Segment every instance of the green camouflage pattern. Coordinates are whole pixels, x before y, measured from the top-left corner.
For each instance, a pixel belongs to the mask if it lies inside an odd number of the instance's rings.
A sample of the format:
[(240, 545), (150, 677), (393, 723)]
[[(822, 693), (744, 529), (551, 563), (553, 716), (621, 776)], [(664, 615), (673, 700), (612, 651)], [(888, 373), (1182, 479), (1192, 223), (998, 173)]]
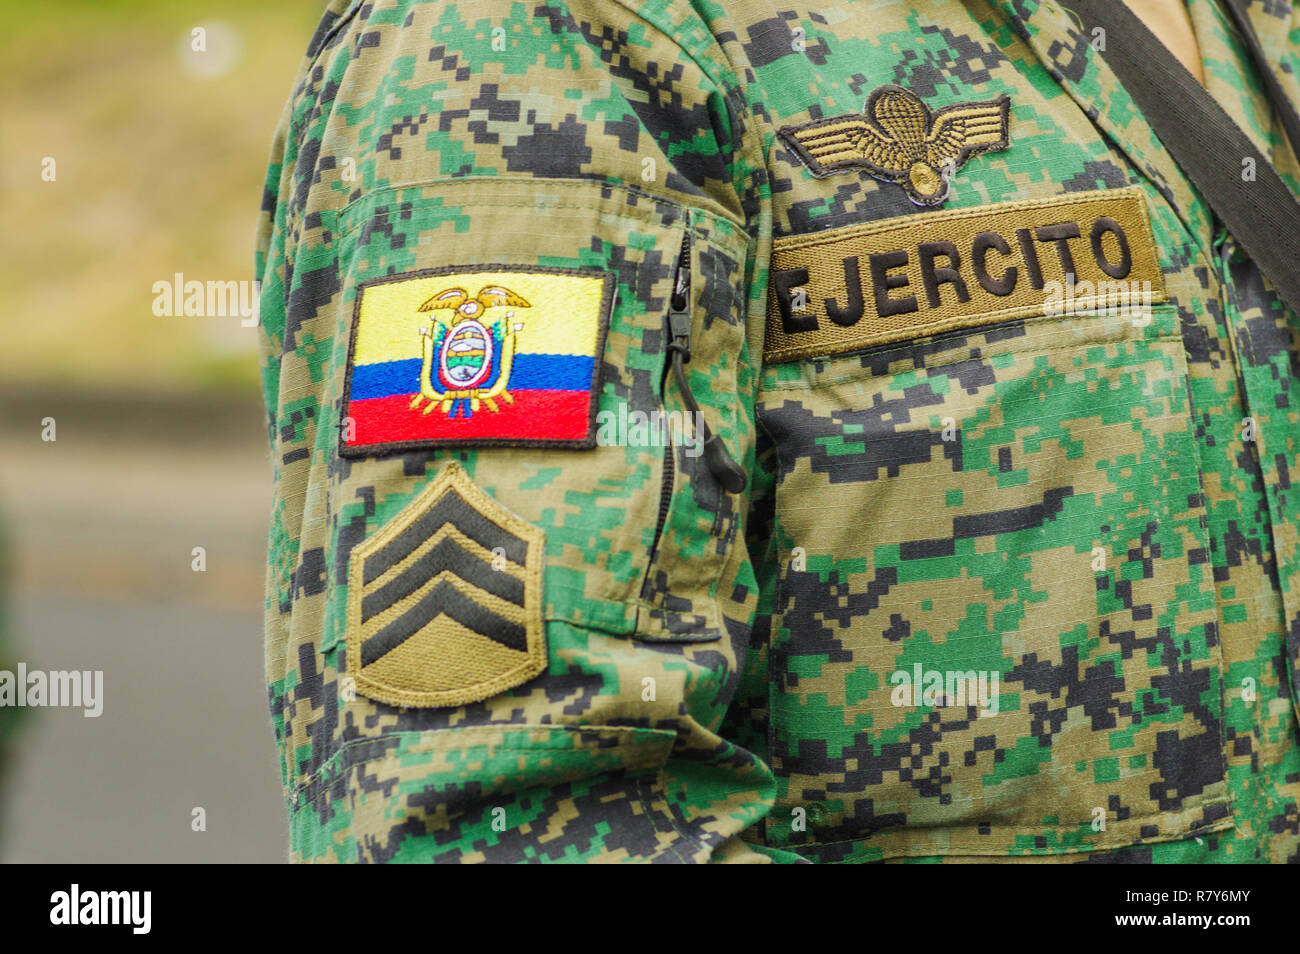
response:
[[(266, 672), (296, 861), (1300, 861), (1296, 670), (1300, 662), (1300, 493), (1300, 326), (1180, 173), (1071, 13), (1037, 0), (775, 3), (770, 0), (334, 1), (311, 42), (272, 151), (259, 238), (263, 377), (275, 476), (267, 577)], [(687, 379), (709, 425), (750, 475), (741, 495), (723, 491), (702, 458), (653, 441), (569, 449), (446, 448), (349, 460), (336, 452), (356, 285), (381, 276), (450, 265), (599, 267), (616, 277), (616, 296), (601, 368), (600, 411), (616, 414), (686, 409), (667, 367), (666, 313), (683, 235), (690, 238), (692, 340)], [(1144, 191), (1169, 298), (1144, 326), (1118, 317), (1033, 317), (841, 355), (763, 365), (771, 240), (862, 223), (1136, 185)], [(428, 486), (454, 460), (488, 495), (544, 532), (543, 615), (550, 662), (546, 674), (483, 702), (457, 708), (393, 708), (354, 692), (345, 673), (348, 556)], [(854, 171), (814, 179), (776, 136), (781, 127), (858, 111), (881, 84), (905, 86), (931, 107), (1011, 97), (1010, 148), (965, 162), (942, 209), (919, 210), (898, 187)], [(1242, 45), (1213, 0), (1189, 0), (1211, 90), (1298, 190), (1297, 167)], [(997, 713), (969, 705), (894, 705), (891, 673), (921, 671), (998, 674)], [(1288, 92), (1300, 103), (1300, 51), (1285, 3), (1256, 1), (1249, 12)]]

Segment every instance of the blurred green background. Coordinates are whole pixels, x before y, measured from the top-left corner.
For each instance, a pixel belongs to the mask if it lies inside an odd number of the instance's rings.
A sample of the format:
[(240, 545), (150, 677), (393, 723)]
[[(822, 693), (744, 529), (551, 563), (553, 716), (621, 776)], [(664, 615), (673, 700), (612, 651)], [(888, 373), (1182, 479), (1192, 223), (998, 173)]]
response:
[[(270, 141), (325, 0), (48, 0), (6, 5), (0, 96), (0, 328), (0, 513), (5, 593), (0, 668), (104, 670), (104, 715), (87, 720), (79, 710), (25, 709), (5, 755), (0, 804), (0, 861), (281, 861), (285, 857), (284, 811), (262, 681), (261, 621), (265, 531), (271, 479), (257, 379), (256, 329), (229, 317), (157, 317), (154, 284), (162, 280), (251, 281), (257, 217)], [(204, 809), (207, 831), (194, 831), (194, 808)], [(47, 156), (55, 161), (55, 181), (41, 178)], [(55, 420), (57, 441), (41, 439), (49, 418)], [(204, 50), (194, 50), (195, 28), (203, 28)]]
[[(205, 3), (168, 0), (50, 0), (22, 5), (22, 15), (6, 18), (0, 140), (3, 144), (4, 254), (0, 256), (0, 298), (12, 328), (5, 360), (6, 383), (185, 391), (242, 391), (255, 383), (254, 333), (229, 319), (159, 318), (152, 313), (152, 284), (180, 272), (197, 281), (250, 279), (254, 228), (270, 140), (300, 59), (325, 3), (312, 0), (214, 0)], [(56, 159), (57, 181), (41, 181), (42, 159)], [(205, 28), (207, 52), (191, 50), (193, 28)]]

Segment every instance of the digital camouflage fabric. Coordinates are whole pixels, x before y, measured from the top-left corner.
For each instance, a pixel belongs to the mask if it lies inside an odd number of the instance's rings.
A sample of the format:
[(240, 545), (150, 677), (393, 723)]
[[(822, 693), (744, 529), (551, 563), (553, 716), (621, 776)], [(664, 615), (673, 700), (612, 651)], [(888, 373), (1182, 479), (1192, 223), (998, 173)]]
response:
[[(1113, 76), (1090, 28), (1056, 2), (920, 0), (914, 2), (335, 0), (312, 40), (273, 149), (259, 244), (264, 385), (275, 471), (267, 585), (266, 671), (297, 861), (856, 861), (1273, 862), (1300, 861), (1296, 674), (1300, 620), (1300, 326), (1183, 176)], [(1210, 90), (1296, 189), (1300, 174), (1241, 40), (1213, 0), (1188, 0)], [(1283, 87), (1300, 102), (1300, 25), (1287, 3), (1257, 0), (1248, 9)], [(1096, 309), (1108, 281), (1145, 292), (1144, 309)], [(698, 413), (707, 429), (663, 430)]]

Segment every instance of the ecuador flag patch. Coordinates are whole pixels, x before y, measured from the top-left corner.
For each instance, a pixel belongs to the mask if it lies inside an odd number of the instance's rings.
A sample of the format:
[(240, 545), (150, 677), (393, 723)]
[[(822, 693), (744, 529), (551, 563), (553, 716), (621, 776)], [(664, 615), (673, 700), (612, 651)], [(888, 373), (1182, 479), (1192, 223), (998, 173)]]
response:
[(600, 366), (613, 295), (613, 279), (603, 270), (516, 266), (451, 266), (390, 276), (358, 284), (348, 363), (339, 453), (356, 457), (435, 446), (556, 446), (584, 448), (594, 447)]

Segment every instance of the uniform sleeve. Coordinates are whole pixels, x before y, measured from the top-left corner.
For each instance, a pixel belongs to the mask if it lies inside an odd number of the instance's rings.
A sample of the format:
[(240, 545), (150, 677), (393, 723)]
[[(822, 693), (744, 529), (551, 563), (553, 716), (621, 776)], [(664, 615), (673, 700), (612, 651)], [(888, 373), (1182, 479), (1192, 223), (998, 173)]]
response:
[(773, 803), (775, 779), (756, 754), (719, 734), (750, 640), (758, 589), (744, 534), (754, 464), (758, 250), (766, 214), (761, 135), (711, 32), (686, 4), (651, 4), (635, 12), (615, 3), (335, 3), (314, 39), (273, 150), (259, 251), (264, 378), (275, 479), (268, 562), (266, 650), (268, 690), (290, 815), (292, 857), (307, 861), (769, 861), (747, 844)]

